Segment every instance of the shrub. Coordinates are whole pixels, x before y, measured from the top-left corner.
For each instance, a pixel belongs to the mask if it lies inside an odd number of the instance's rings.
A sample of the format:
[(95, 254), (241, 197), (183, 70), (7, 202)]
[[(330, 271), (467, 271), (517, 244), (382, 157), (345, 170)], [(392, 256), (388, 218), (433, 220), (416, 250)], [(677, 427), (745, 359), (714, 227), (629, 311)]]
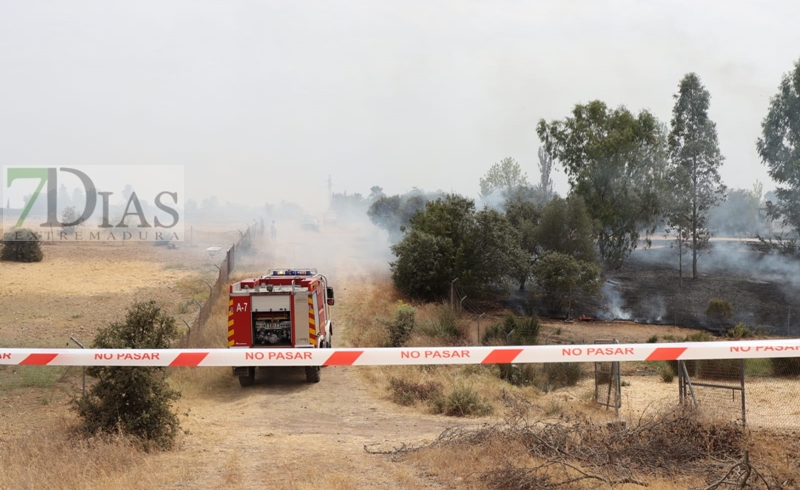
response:
[(796, 376), (800, 375), (800, 358), (770, 358), (771, 371), (774, 376)]
[(647, 339), (646, 343), (657, 343), (659, 338), (658, 335), (654, 335)]
[(390, 347), (399, 347), (403, 346), (410, 336), (415, 326), (415, 316), (416, 312), (414, 308), (400, 300), (397, 305), (395, 312), (394, 319), (390, 322), (382, 322), (389, 328), (389, 341)]
[(761, 333), (759, 328), (754, 329), (756, 330), (750, 328), (742, 322), (738, 322), (733, 328), (729, 329), (725, 336), (728, 338), (739, 339), (751, 338), (755, 337)]
[(449, 395), (437, 397), (431, 400), (430, 405), (433, 412), (451, 416), (477, 416), (488, 415), (492, 413), (494, 408), (486, 400), (481, 397), (471, 388), (467, 386), (457, 386)]
[(712, 298), (709, 302), (704, 314), (722, 323), (729, 318), (733, 316), (733, 308), (730, 302), (726, 300), (718, 298)]
[(546, 373), (546, 378), (548, 383), (552, 389), (556, 389), (560, 387), (576, 386), (583, 376), (583, 366), (579, 363), (554, 363), (547, 364)]
[(441, 384), (433, 381), (423, 382), (419, 383), (398, 378), (391, 378), (389, 382), (389, 390), (392, 396), (392, 400), (399, 405), (408, 406), (412, 405), (419, 401), (429, 401), (443, 396), (443, 389)]
[(0, 253), (0, 260), (20, 262), (39, 262), (43, 260), (43, 253), (41, 249), (41, 237), (29, 229), (23, 229), (6, 232), (3, 237), (2, 251)]
[[(87, 434), (122, 432), (140, 438), (147, 448), (153, 445), (162, 449), (171, 449), (180, 426), (178, 418), (171, 410), (171, 403), (180, 397), (180, 392), (173, 390), (167, 385), (165, 367), (143, 367), (93, 366), (85, 372), (98, 380), (83, 397), (73, 400), (73, 408), (82, 419), (81, 430)], [(174, 318), (165, 314), (155, 301), (135, 303), (128, 309), (124, 323), (115, 322), (100, 330), (94, 340), (92, 348), (106, 349), (111, 348), (161, 349), (169, 348), (171, 342), (178, 334)]]

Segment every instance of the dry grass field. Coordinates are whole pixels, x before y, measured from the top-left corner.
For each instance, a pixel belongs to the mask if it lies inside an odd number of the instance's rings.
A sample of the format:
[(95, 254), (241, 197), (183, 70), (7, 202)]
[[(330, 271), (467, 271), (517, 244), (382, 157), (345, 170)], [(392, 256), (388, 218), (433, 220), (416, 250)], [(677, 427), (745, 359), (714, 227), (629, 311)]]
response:
[[(467, 431), (503, 423), (512, 413), (502, 400), (512, 396), (529, 400), (532, 419), (558, 421), (581, 414), (603, 423), (617, 420), (613, 412), (593, 404), (591, 380), (545, 394), (531, 386), (514, 386), (499, 380), (493, 369), (479, 366), (324, 368), (320, 384), (308, 385), (302, 371), (276, 368), (259, 373), (255, 386), (242, 390), (227, 368), (185, 368), (172, 370), (170, 382), (184, 393), (177, 405), (184, 431), (174, 451), (145, 453), (121, 436), (85, 440), (73, 433), (76, 422), (68, 404), (81, 391), (81, 369), (0, 367), (0, 489), (136, 489), (164, 488), (389, 489), (500, 488), (479, 476), (484, 472), (515, 465), (542, 463), (519, 443), (498, 432), (481, 443), (433, 444), (448, 427)], [(194, 231), (193, 247), (183, 243), (176, 251), (146, 244), (44, 245), (45, 260), (38, 264), (0, 264), (0, 346), (76, 346), (69, 341), (70, 334), (88, 345), (98, 327), (121, 318), (127, 305), (137, 299), (158, 299), (177, 319), (191, 322), (217, 274), (215, 263), (222, 259), (204, 252), (209, 245), (227, 246), (238, 238), (238, 233)], [(386, 340), (382, 320), (390, 320), (400, 297), (391, 286), (387, 264), (390, 259), (383, 236), (374, 230), (344, 223), (307, 233), (289, 223), (279, 223), (279, 239), (259, 241), (255, 252), (240, 259), (234, 279), (262, 273), (265, 268), (275, 266), (318, 267), (336, 289), (334, 345), (379, 345)], [(439, 383), (445, 392), (468, 388), (493, 408), (483, 416), (455, 417), (433, 414), (424, 402), (402, 406), (393, 402), (390, 379)], [(676, 384), (664, 384), (657, 376), (634, 376), (642, 366), (633, 366), (623, 390), (622, 419), (632, 423), (676, 402)], [(674, 327), (617, 323), (552, 323), (543, 323), (542, 335), (559, 330), (560, 336), (574, 339), (617, 338), (622, 342), (643, 342), (653, 335), (683, 336), (692, 331)], [(797, 467), (798, 441), (792, 432), (773, 433), (758, 431), (748, 441), (753, 460), (788, 480)], [(225, 346), (226, 298), (217, 298), (212, 318), (203, 330), (191, 334), (208, 348)], [(694, 467), (686, 474), (653, 474), (649, 488), (689, 488), (707, 483), (709, 474)], [(419, 322), (435, 319), (438, 305), (416, 305)], [(474, 342), (474, 319), (464, 317), (458, 322), (467, 343)], [(422, 346), (433, 339), (415, 333), (409, 343)], [(590, 481), (562, 488), (597, 488), (598, 481)], [(486, 325), (503, 317), (502, 311), (481, 321)], [(639, 488), (633, 484), (619, 484), (615, 488)], [(413, 451), (394, 451), (403, 447), (421, 447)]]

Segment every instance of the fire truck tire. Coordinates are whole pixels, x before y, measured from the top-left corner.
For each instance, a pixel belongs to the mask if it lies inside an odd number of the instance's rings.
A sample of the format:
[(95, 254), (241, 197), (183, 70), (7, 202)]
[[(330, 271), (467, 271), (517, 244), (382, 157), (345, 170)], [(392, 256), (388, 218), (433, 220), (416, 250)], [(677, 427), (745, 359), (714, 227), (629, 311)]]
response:
[(248, 375), (244, 376), (239, 376), (239, 382), (241, 387), (246, 387), (250, 386), (254, 384), (255, 376), (255, 367), (249, 367), (248, 370)]
[(320, 366), (306, 366), (305, 370), (307, 382), (312, 383), (318, 383), (321, 379), (321, 371)]

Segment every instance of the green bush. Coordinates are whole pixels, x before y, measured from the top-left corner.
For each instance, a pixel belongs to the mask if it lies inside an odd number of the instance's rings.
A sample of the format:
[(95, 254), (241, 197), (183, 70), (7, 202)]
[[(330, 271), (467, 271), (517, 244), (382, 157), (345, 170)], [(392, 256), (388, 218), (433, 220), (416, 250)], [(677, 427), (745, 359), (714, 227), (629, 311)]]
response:
[(389, 347), (399, 347), (403, 346), (410, 336), (415, 326), (415, 317), (416, 311), (411, 305), (404, 303), (401, 299), (396, 308), (394, 317), (391, 322), (383, 322), (388, 328), (389, 332)]
[(445, 415), (462, 417), (467, 416), (481, 416), (491, 414), (494, 410), (493, 406), (480, 396), (471, 388), (467, 386), (457, 386), (449, 395), (436, 397), (431, 400), (430, 404), (431, 410), (435, 413), (440, 413)]
[(770, 361), (771, 367), (771, 371), (774, 376), (796, 376), (800, 375), (800, 358), (771, 358)]
[(546, 378), (549, 386), (553, 389), (577, 385), (584, 374), (583, 366), (579, 363), (554, 363), (546, 365)]
[(647, 339), (646, 343), (657, 343), (659, 338), (658, 335), (654, 335)]
[[(132, 435), (142, 440), (146, 448), (154, 446), (166, 450), (172, 447), (180, 426), (177, 415), (171, 411), (171, 404), (180, 397), (180, 392), (170, 389), (166, 379), (166, 367), (157, 367), (92, 366), (85, 373), (98, 380), (85, 395), (73, 401), (73, 408), (82, 420), (80, 428), (87, 435), (121, 432)], [(178, 334), (174, 318), (167, 315), (155, 301), (135, 303), (128, 309), (124, 323), (115, 322), (100, 330), (95, 338), (91, 347), (101, 349), (122, 348), (145, 349), (167, 349)]]
[(19, 229), (4, 233), (2, 251), (0, 251), (0, 260), (19, 262), (39, 262), (43, 260), (43, 253), (41, 249), (41, 237), (28, 229)]
[(734, 315), (733, 308), (730, 302), (726, 300), (718, 298), (712, 298), (709, 302), (704, 314), (722, 323), (723, 323)]

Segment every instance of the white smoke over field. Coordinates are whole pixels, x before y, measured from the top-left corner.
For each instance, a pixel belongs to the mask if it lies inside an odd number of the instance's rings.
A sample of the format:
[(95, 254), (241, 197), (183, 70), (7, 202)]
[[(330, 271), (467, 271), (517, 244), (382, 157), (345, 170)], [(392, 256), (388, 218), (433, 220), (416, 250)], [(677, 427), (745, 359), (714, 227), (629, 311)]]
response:
[[(755, 281), (778, 284), (787, 295), (795, 297), (800, 289), (800, 259), (777, 254), (754, 251), (747, 241), (711, 241), (711, 247), (698, 255), (698, 273), (700, 278), (717, 275), (728, 274), (749, 278)], [(630, 259), (651, 264), (674, 267), (675, 273), (678, 273), (678, 258), (674, 250), (667, 247), (653, 250), (637, 250), (632, 253)], [(684, 280), (691, 280), (691, 251), (683, 257)]]
[[(698, 258), (698, 278), (692, 279), (691, 254), (683, 255), (683, 280), (679, 279), (679, 259), (674, 248), (670, 248), (669, 243), (659, 243), (660, 247), (634, 251), (619, 270), (606, 271), (607, 282), (602, 290), (603, 298), (596, 305), (597, 316), (606, 319), (631, 319), (643, 323), (667, 323), (723, 331), (739, 322), (784, 334), (797, 330), (800, 305), (800, 260), (794, 257), (756, 251), (751, 243), (740, 240), (716, 239)], [(733, 308), (733, 316), (723, 321), (704, 314), (712, 298), (719, 298), (729, 302)]]
[(607, 280), (601, 289), (601, 293), (604, 304), (600, 312), (597, 316), (603, 320), (616, 320), (620, 319), (625, 320), (631, 319), (631, 315), (630, 310), (624, 309), (625, 305), (625, 301), (621, 293), (618, 288), (619, 284), (611, 280)]
[(666, 320), (667, 310), (665, 300), (663, 294), (645, 299), (645, 300), (640, 303), (638, 314), (636, 320), (643, 323), (660, 323)]

